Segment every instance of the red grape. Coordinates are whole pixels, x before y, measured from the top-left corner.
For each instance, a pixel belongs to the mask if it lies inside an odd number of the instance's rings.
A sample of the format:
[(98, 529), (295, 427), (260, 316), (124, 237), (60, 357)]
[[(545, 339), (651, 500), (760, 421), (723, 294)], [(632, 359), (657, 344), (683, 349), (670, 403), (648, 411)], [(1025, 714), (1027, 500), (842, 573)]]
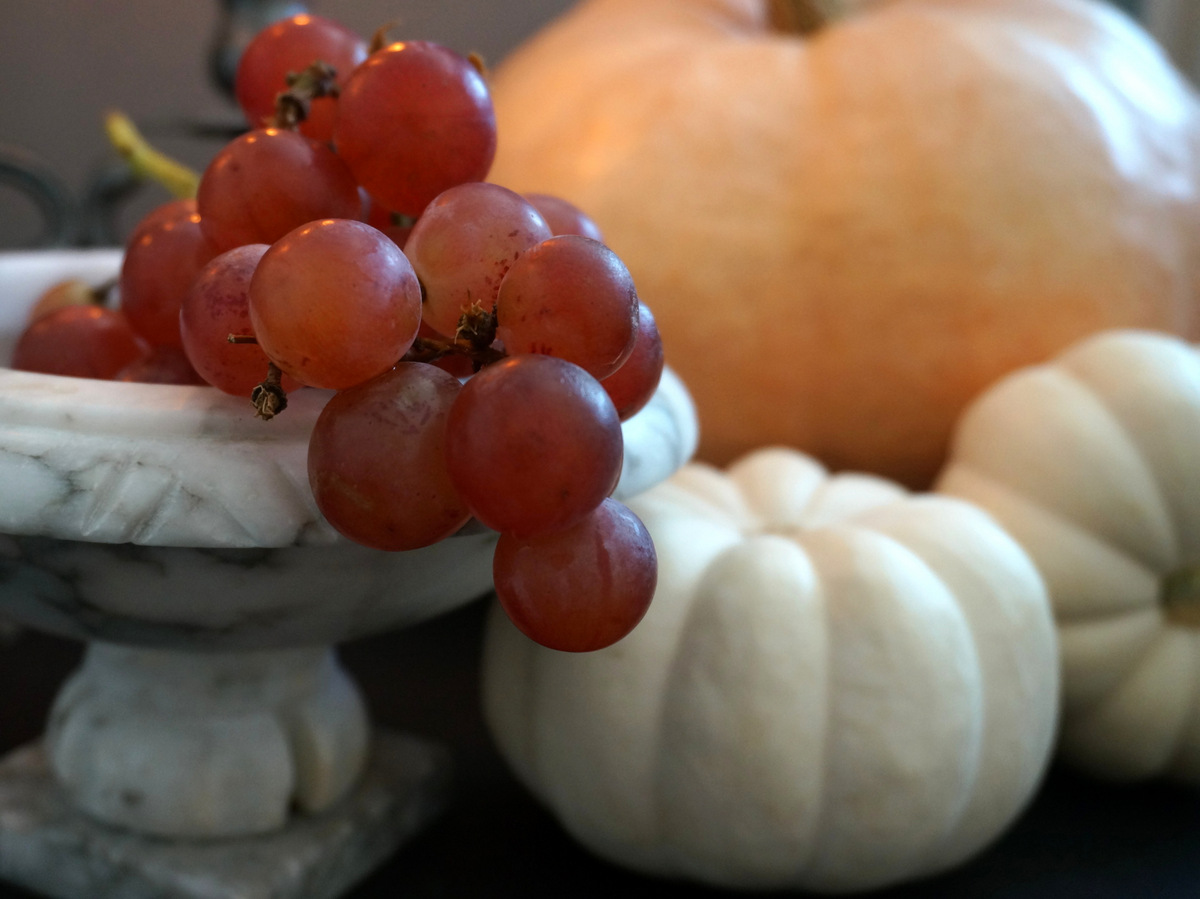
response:
[(509, 353), (540, 353), (570, 360), (601, 380), (616, 371), (632, 351), (638, 320), (638, 299), (631, 275), (616, 254), (599, 242), (576, 234), (550, 238), (522, 254), (513, 263), (501, 283), (496, 301), (497, 335)]
[(325, 145), (292, 131), (259, 128), (234, 139), (214, 156), (201, 178), (196, 199), (202, 228), (209, 241), (221, 251), (252, 243), (273, 243), (291, 230), (321, 218), (359, 218), (362, 206), (357, 184), (342, 161)]
[(180, 308), (184, 297), (198, 273), (218, 253), (203, 235), (198, 214), (190, 213), (161, 219), (138, 226), (127, 245), (120, 275), (121, 308), (133, 328), (151, 344), (178, 347), (182, 345), (179, 327)]
[(153, 348), (145, 355), (122, 368), (113, 378), (117, 381), (198, 386), (206, 385), (205, 381), (197, 372), (181, 348), (166, 346), (158, 346)]
[(488, 366), (467, 381), (449, 416), (446, 447), (447, 465), (458, 490), (480, 522), (500, 532), (524, 537), (568, 526), (596, 507), (612, 490), (619, 478), (623, 454), (622, 432), (614, 406), (600, 384), (577, 365), (546, 355), (512, 356)]
[[(367, 46), (364, 40), (348, 28), (321, 16), (301, 14), (273, 23), (257, 33), (241, 53), (235, 78), (235, 93), (237, 101), (252, 129), (273, 123), (277, 94), (287, 89), (288, 73), (299, 73), (316, 61), (325, 62), (337, 72), (337, 84), (343, 84), (350, 73), (367, 55)], [(312, 101), (308, 116), (300, 126), (300, 132), (314, 139), (327, 142), (331, 139), (337, 100), (331, 97), (322, 97)]]
[(549, 648), (572, 652), (594, 651), (609, 646), (628, 634), (641, 621), (653, 598), (657, 579), (657, 558), (650, 534), (634, 513), (616, 500), (605, 499), (597, 509), (569, 528), (524, 540), (502, 533), (493, 556), (493, 577), (497, 598), (515, 625), (530, 638)]
[(597, 224), (577, 206), (558, 196), (539, 193), (526, 193), (525, 197), (545, 219), (554, 235), (562, 235), (573, 234), (591, 238), (598, 241), (604, 240)]
[(445, 336), (453, 336), (463, 312), (476, 302), (489, 312), (493, 308), (502, 279), (515, 259), (525, 251), (551, 236), (549, 228), (534, 208), (518, 194), (498, 185), (482, 182), (474, 182), (447, 189), (429, 205), (413, 227), (405, 247), (425, 290), (424, 322)]
[(250, 244), (226, 252), (213, 259), (199, 274), (183, 301), (180, 316), (180, 328), (183, 346), (191, 363), (206, 382), (229, 394), (246, 397), (264, 379), (268, 368), (267, 356), (258, 345), (251, 343), (229, 343), (229, 335), (253, 337), (248, 298), (250, 281), (259, 261), (268, 249), (267, 244)]
[(361, 385), (338, 392), (322, 410), (311, 436), (308, 459), (309, 480), (319, 508), (331, 524), (344, 535), (366, 546), (391, 551), (416, 549), (437, 542), (460, 528), (471, 515), (454, 489), (446, 469), (444, 446), (447, 414), (462, 387), (455, 377), (435, 367), (421, 363), (403, 363)]
[(447, 188), (469, 181), (481, 181), (489, 172), (496, 148), (496, 122), (491, 97), (483, 77), (468, 59), (438, 44), (422, 41), (398, 42), (375, 52), (352, 73), (340, 93), (333, 144), (363, 188), (386, 208), (417, 217), (431, 200)]
[(600, 382), (612, 400), (622, 421), (627, 420), (643, 408), (649, 401), (658, 387), (664, 366), (664, 352), (660, 334), (651, 310), (643, 303), (639, 302), (639, 318), (637, 334), (632, 352), (618, 370)]
[(129, 245), (136, 241), (141, 231), (155, 226), (167, 221), (183, 218), (197, 214), (197, 205), (194, 197), (185, 197), (170, 200), (160, 204), (149, 211), (138, 221), (124, 242)]
[(406, 256), (386, 235), (363, 222), (331, 219), (303, 225), (276, 242), (262, 257), (250, 282), (249, 305), (253, 330), (264, 352), (283, 372), (310, 386), (339, 389), (353, 386), (390, 369), (410, 347), (418, 331), (421, 313), (420, 284)]
[(149, 350), (119, 311), (95, 305), (72, 305), (46, 313), (28, 326), (19, 338), (13, 352), (12, 367), (21, 370), (86, 378), (111, 379), (127, 365), (142, 357)]

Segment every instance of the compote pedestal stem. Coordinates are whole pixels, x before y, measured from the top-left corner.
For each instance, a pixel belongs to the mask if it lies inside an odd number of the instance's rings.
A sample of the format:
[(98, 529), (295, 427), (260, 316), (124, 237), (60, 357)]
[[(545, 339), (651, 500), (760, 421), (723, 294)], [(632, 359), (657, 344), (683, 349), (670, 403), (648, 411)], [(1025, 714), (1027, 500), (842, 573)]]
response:
[(327, 647), (211, 652), (142, 648), (97, 642), (90, 643), (82, 665), (59, 693), (45, 738), (53, 770), (75, 805), (97, 819), (143, 833), (186, 838), (230, 837), (269, 832), (283, 826), (293, 808), (307, 814), (324, 810), (346, 794), (363, 768), (368, 742), (368, 721), (358, 690)]

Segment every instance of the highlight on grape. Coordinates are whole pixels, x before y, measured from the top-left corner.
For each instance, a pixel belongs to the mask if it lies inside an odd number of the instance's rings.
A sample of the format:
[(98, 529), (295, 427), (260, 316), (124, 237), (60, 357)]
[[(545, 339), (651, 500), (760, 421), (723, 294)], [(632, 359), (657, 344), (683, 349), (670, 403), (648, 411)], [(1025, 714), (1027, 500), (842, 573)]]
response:
[(307, 468), (316, 506), (347, 539), (385, 551), (410, 551), (447, 539), (473, 518), (500, 533), (493, 566), (495, 593), (517, 627), (544, 646), (579, 653), (613, 644), (638, 624), (653, 597), (658, 567), (652, 539), (634, 513), (611, 497), (623, 464), (622, 423), (653, 396), (663, 369), (662, 343), (650, 309), (640, 300), (628, 270), (585, 212), (559, 196), (517, 193), (487, 180), (498, 138), (484, 67), (477, 60), (430, 41), (365, 39), (330, 19), (306, 14), (269, 25), (246, 46), (234, 89), (248, 128), (214, 155), (190, 196), (163, 203), (132, 229), (117, 285), (58, 284), (37, 303), (14, 352), (13, 367), (57, 375), (203, 385), (246, 398), (261, 418), (285, 413), (288, 392), (312, 387), (335, 391), (314, 425)]

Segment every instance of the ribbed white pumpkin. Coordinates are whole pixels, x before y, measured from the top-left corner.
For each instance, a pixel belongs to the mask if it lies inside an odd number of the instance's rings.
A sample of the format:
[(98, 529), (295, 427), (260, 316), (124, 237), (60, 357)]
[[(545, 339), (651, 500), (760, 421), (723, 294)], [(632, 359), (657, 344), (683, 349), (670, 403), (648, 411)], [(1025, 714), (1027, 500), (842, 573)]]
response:
[(1053, 743), (1058, 693), (1056, 644), (1044, 586), (1028, 557), (988, 516), (969, 504), (945, 497), (911, 496), (892, 482), (864, 475), (829, 476), (814, 460), (789, 450), (764, 448), (723, 471), (695, 464), (630, 502), (652, 533), (659, 553), (660, 579), (652, 610), (629, 637), (602, 652), (571, 656), (529, 643), (497, 612), (489, 622), (484, 658), (485, 709), (495, 740), (517, 774), (579, 841), (600, 855), (638, 870), (734, 887), (796, 887), (837, 891), (874, 887), (932, 873), (964, 860), (996, 837), (1025, 805), (1040, 780)]
[(1164, 774), (1200, 783), (1200, 357), (1193, 346), (1175, 337), (1148, 332), (1114, 331), (1077, 344), (1048, 364), (1024, 369), (1000, 381), (976, 400), (961, 419), (938, 489), (973, 500), (988, 509), (1028, 551), (1048, 583), (1062, 646), (1064, 704), (1063, 753), (1095, 774), (1129, 780)]

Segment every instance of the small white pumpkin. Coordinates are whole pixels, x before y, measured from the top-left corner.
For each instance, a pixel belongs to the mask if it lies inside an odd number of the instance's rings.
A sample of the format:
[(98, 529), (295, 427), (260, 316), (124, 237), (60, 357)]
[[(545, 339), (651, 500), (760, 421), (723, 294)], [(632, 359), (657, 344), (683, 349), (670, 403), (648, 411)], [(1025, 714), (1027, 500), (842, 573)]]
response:
[(960, 420), (938, 490), (969, 499), (988, 509), (1027, 550), (1046, 580), (1060, 632), (1064, 705), (1061, 746), (1065, 756), (1095, 774), (1122, 780), (1167, 774), (1200, 783), (1200, 357), (1193, 346), (1177, 338), (1152, 332), (1110, 331), (1077, 344), (1047, 364), (1023, 369), (1005, 378), (976, 399)]
[(601, 856), (641, 871), (735, 887), (870, 888), (936, 872), (964, 860), (994, 839), (1023, 807), (1040, 781), (1053, 744), (1058, 694), (1057, 654), (1049, 605), (1037, 570), (1013, 540), (979, 509), (949, 497), (911, 496), (894, 483), (866, 475), (829, 476), (815, 461), (791, 450), (763, 448), (722, 471), (694, 463), (630, 503), (654, 536), (661, 566), (656, 597), (647, 616), (631, 635), (606, 650), (581, 656), (546, 650), (525, 639), (499, 612), (490, 619), (484, 653), (484, 710), (497, 743), (517, 774), (580, 842)]

